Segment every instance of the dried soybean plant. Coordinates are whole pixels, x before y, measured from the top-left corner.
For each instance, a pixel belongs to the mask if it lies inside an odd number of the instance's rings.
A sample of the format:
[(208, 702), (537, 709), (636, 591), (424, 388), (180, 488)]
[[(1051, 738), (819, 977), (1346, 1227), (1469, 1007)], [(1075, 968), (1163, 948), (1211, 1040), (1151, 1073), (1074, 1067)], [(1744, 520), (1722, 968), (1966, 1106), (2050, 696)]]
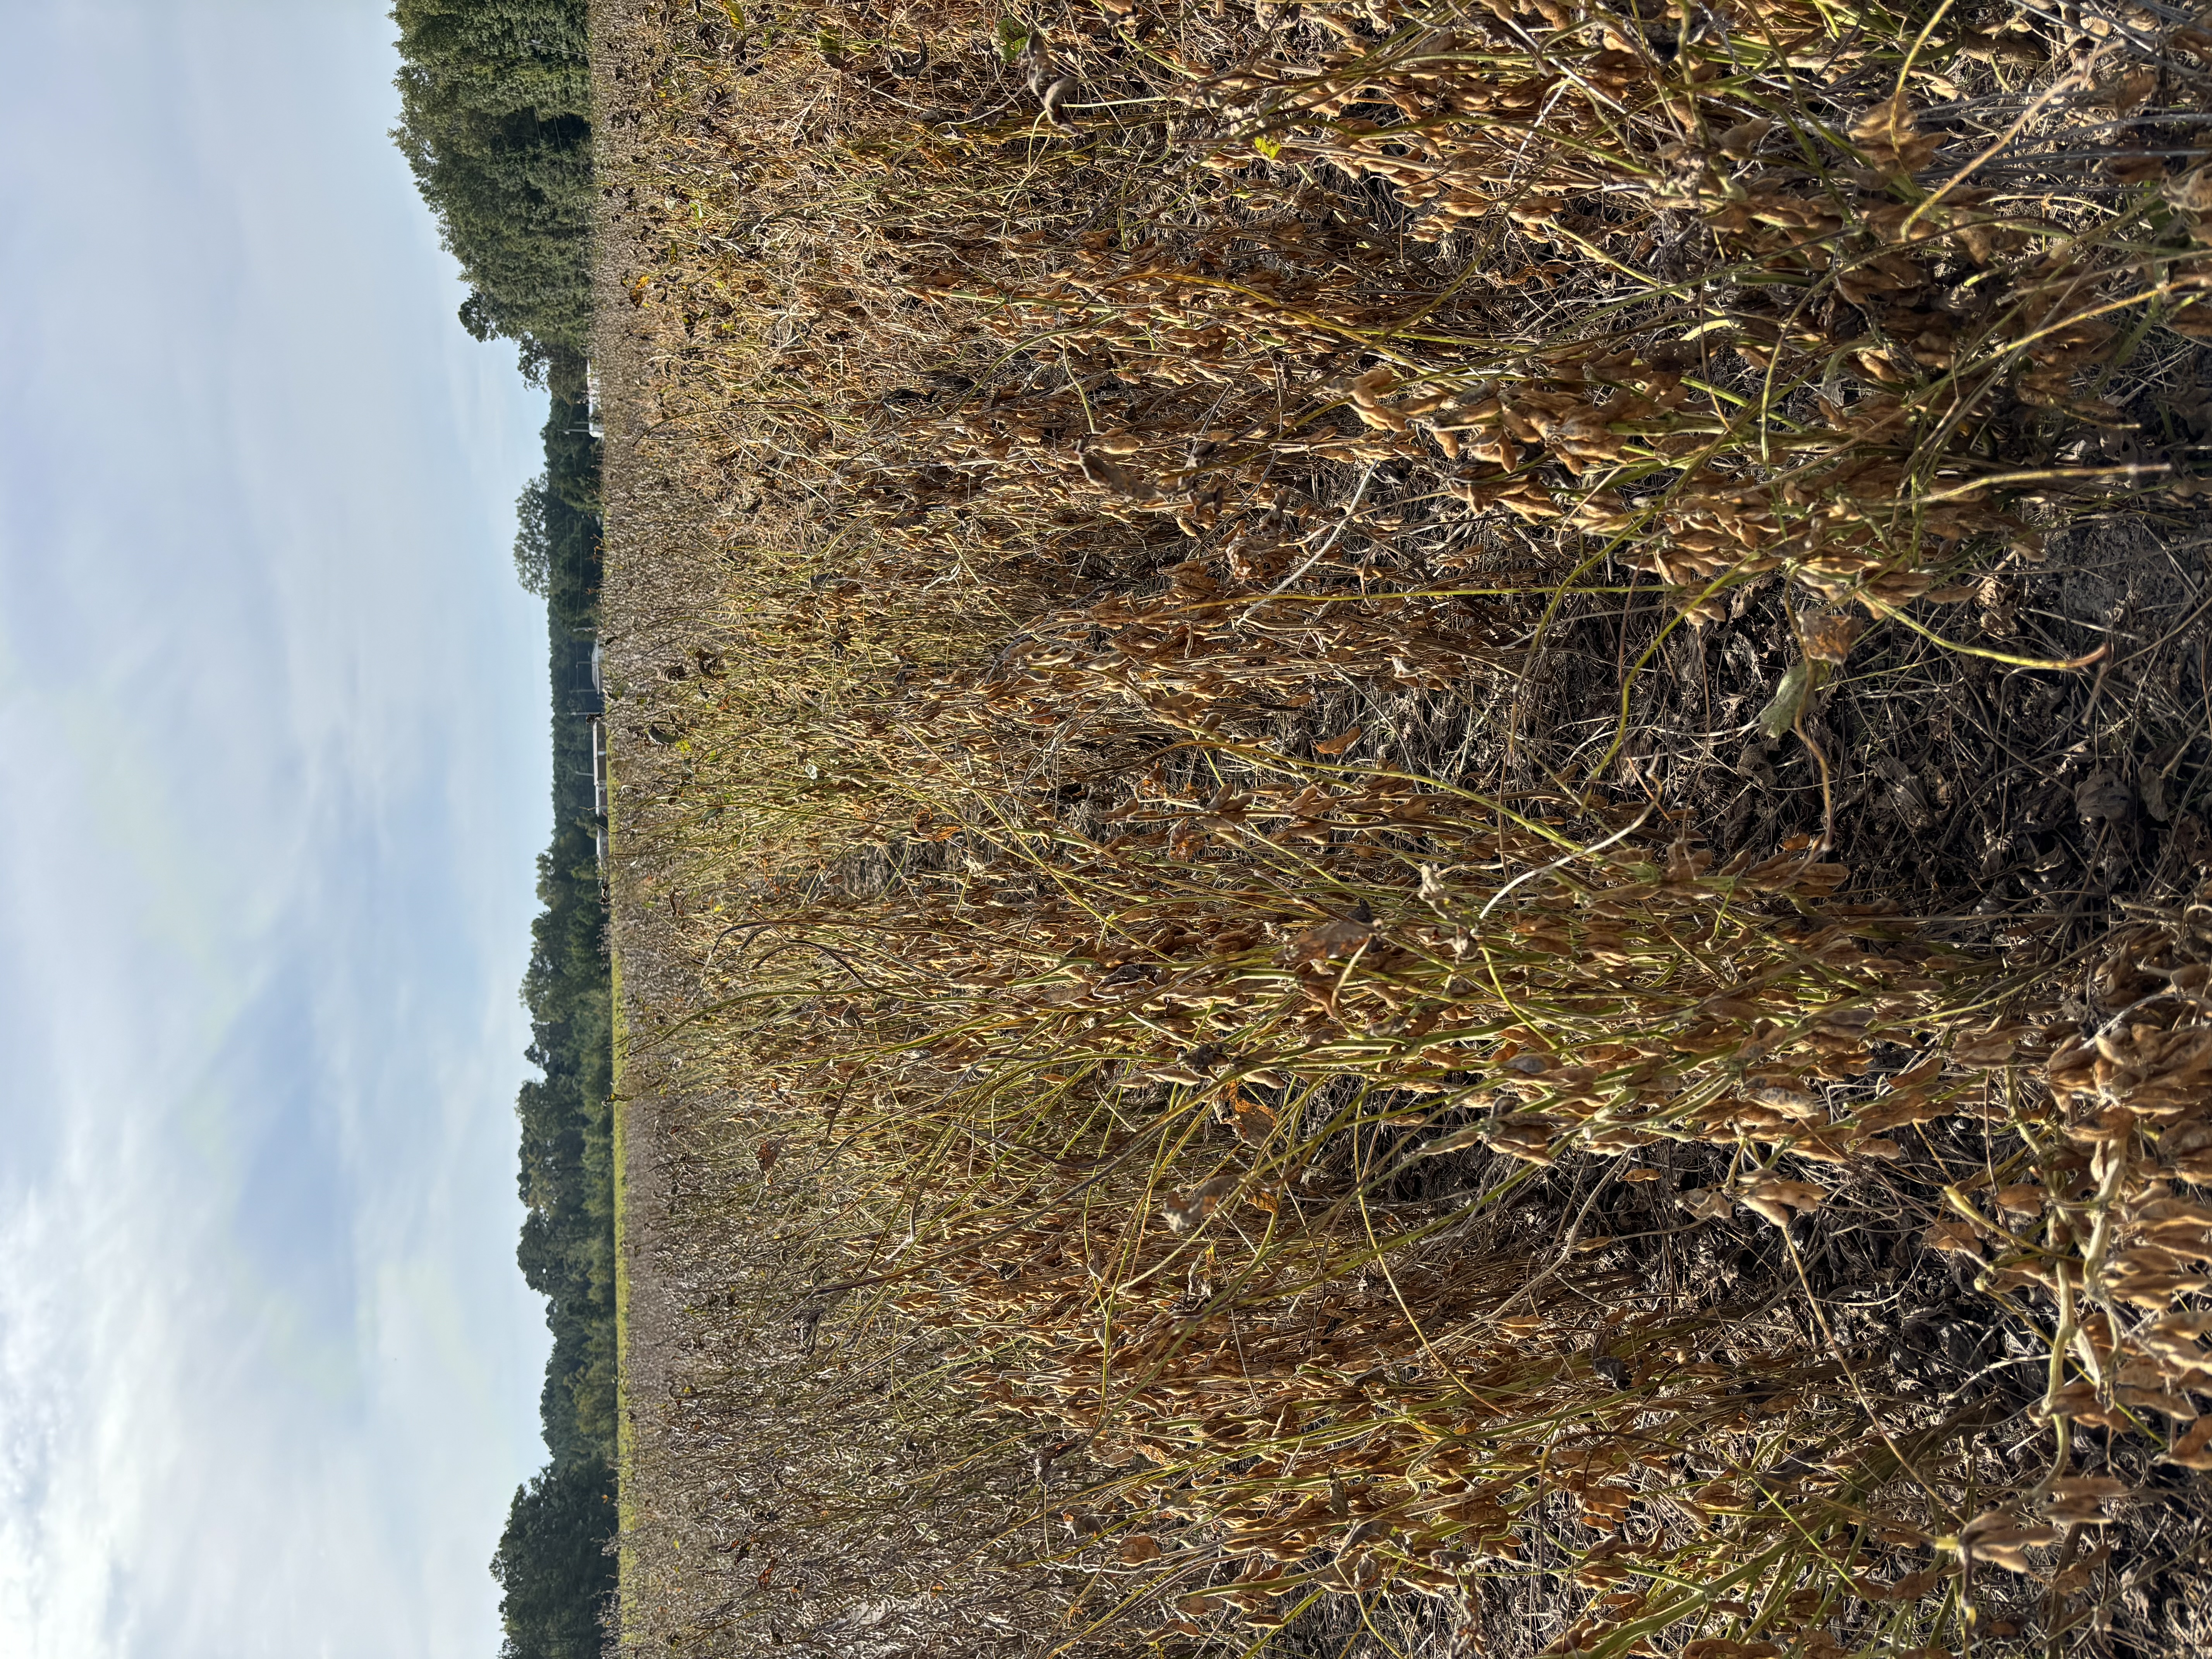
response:
[[(1762, 719), (1786, 732), (1869, 625), (1944, 635), (1933, 608), (2074, 514), (2193, 484), (2190, 459), (2129, 436), (2131, 374), (2200, 338), (2211, 196), (2192, 150), (2212, 33), (2161, 9), (1981, 13), (1772, 3), (1622, 9), (1488, 6), (822, 9), (798, 21), (686, 6), (621, 198), (631, 233), (658, 251), (629, 289), (653, 358), (649, 434), (721, 509), (730, 642), (654, 705), (655, 793), (626, 806), (624, 838), (686, 868), (700, 994), (642, 1040), (684, 1047), (837, 1163), (861, 1305), (967, 1334), (980, 1398), (1040, 1448), (1048, 1556), (1096, 1573), (1069, 1640), (1293, 1623), (1319, 1598), (1425, 1594), (1471, 1643), (1492, 1588), (1540, 1577), (1562, 1588), (1556, 1650), (1750, 1658), (2069, 1629), (2093, 1565), (2081, 1543), (2125, 1486), (2069, 1462), (2077, 1424), (2123, 1434), (2193, 1417), (2201, 1212), (2184, 1196), (2197, 1070), (2194, 921), (2126, 933), (2094, 1050), (2071, 1042), (2058, 995), (1878, 903), (1843, 902), (1820, 839), (1716, 860), (1668, 800), (1628, 798), (1604, 752), (1567, 772), (1547, 761), (1535, 661), (1546, 641), (1656, 580), (1680, 627), (1724, 628), (1759, 585), (1779, 586), (1801, 653)], [(2009, 1396), (1907, 1397), (1866, 1332), (1814, 1295), (1822, 1216), (1889, 1207), (1963, 1259), (2047, 1351), (2045, 1462), (2030, 1477), (1974, 1449)], [(1740, 1207), (1778, 1240), (1778, 1282), (1723, 1296), (1684, 1286), (1673, 1249), (1730, 1227)], [(1456, 698), (1467, 739), (1448, 759), (1334, 720), (1346, 694)], [(1647, 1189), (1648, 1250), (1590, 1218), (1600, 1193)], [(1980, 1180), (1920, 1157), (1936, 1130), (1980, 1149)], [(1619, 675), (1620, 737), (1633, 722), (1638, 661)]]
[[(968, 1380), (1096, 1465), (1062, 1545), (1078, 1560), (1115, 1541), (1107, 1571), (1140, 1605), (1176, 1594), (1176, 1629), (1225, 1606), (1279, 1624), (1314, 1596), (1398, 1588), (1455, 1595), (1536, 1566), (1598, 1589), (1649, 1575), (1682, 1595), (1608, 1590), (1581, 1637), (1730, 1617), (1743, 1584), (1783, 1585), (1797, 1609), (1948, 1587), (1940, 1569), (1881, 1579), (1858, 1554), (1875, 1524), (1890, 1545), (1940, 1536), (1960, 1518), (1931, 1510), (1908, 1466), (1982, 1420), (1870, 1394), (1850, 1353), (1772, 1317), (1661, 1284), (1604, 1225), (1533, 1234), (1508, 1213), (1558, 1176), (1639, 1188), (1701, 1146), (1710, 1181), (1651, 1206), (1657, 1234), (1685, 1232), (1741, 1205), (1785, 1228), (1901, 1152), (1887, 1133), (1980, 1107), (1984, 1085), (2045, 1040), (2034, 1024), (1959, 1018), (1979, 963), (1915, 939), (1909, 926), (1819, 899), (1838, 873), (1799, 853), (1720, 869), (1678, 842), (1643, 860), (1577, 859), (1532, 830), (1499, 836), (1449, 797), (1391, 798), (1371, 785), (1330, 801), (1314, 790), (1304, 829), (1334, 850), (1326, 872), (1286, 851), (1234, 802), (1179, 803), (1200, 847), (968, 848), (961, 867), (908, 872), (893, 898), (783, 908), (759, 964), (730, 958), (692, 1036), (783, 1126), (818, 1115), (867, 1216), (854, 1277), (903, 1316), (958, 1326), (988, 1366)], [(1498, 884), (1424, 861), (1429, 845), (1540, 870), (1555, 890), (1485, 910)], [(1774, 1449), (1810, 1437), (1833, 1466), (1816, 1476)], [(1460, 1170), (1464, 1188), (1438, 1196), (1415, 1173), (1431, 1162)], [(1707, 1356), (1735, 1344), (1755, 1378)]]
[(2166, 171), (2203, 80), (2201, 31), (2102, 27), (2085, 54), (2023, 12), (1999, 35), (1869, 10), (1844, 27), (1811, 4), (1638, 18), (1385, 9), (1211, 18), (1069, 13), (1054, 27), (959, 14), (820, 15), (803, 40), (747, 32), (721, 74), (696, 70), (716, 166), (697, 168), (665, 264), (637, 290), (674, 324), (665, 418), (696, 426), (708, 487), (763, 477), (832, 500), (850, 532), (849, 576), (866, 583), (873, 552), (902, 572), (1023, 576), (1048, 592), (1177, 559), (1218, 641), (1358, 672), (1416, 675), (1473, 571), (1517, 561), (1583, 574), (1607, 562), (1656, 574), (1694, 619), (1717, 618), (1738, 587), (1778, 570), (1809, 593), (1881, 616), (2006, 552), (2033, 559), (2052, 509), (2168, 477), (2171, 460), (2066, 465), (2056, 441), (2128, 424), (2112, 398), (2116, 360), (2201, 329), (2197, 173)]

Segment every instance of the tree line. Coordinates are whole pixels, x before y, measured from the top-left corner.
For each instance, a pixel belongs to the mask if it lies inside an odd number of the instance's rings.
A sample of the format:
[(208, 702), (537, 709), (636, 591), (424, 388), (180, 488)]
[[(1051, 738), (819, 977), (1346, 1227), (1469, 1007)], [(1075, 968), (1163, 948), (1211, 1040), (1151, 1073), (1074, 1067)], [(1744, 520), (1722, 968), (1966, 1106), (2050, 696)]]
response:
[(506, 1659), (597, 1659), (602, 1642), (599, 1612), (614, 1586), (614, 1560), (604, 1549), (615, 1528), (616, 1350), (611, 977), (597, 862), (590, 715), (598, 704), (590, 678), (598, 592), (597, 446), (585, 431), (586, 404), (562, 396), (557, 383), (544, 433), (548, 470), (522, 496), (517, 560), (547, 599), (555, 821), (551, 844), (538, 862), (539, 902), (523, 994), (532, 1014), (532, 1042), (526, 1056), (543, 1075), (523, 1085), (518, 1097), (520, 1195), (527, 1207), (517, 1256), (528, 1284), (546, 1297), (553, 1346), (540, 1399), (549, 1466), (516, 1494), (492, 1569), (502, 1585)]
[(401, 125), (393, 135), (471, 289), (459, 319), (476, 338), (514, 341), (525, 376), (549, 392), (544, 470), (518, 502), (517, 576), (547, 604), (555, 829), (537, 869), (540, 904), (522, 994), (532, 1017), (530, 1060), (541, 1074), (519, 1092), (520, 1192), (526, 1210), (517, 1258), (530, 1286), (546, 1296), (553, 1342), (539, 1407), (549, 1462), (515, 1496), (491, 1567), (502, 1591), (503, 1659), (599, 1659), (602, 1611), (617, 1580), (608, 1543), (617, 1526), (611, 974), (597, 859), (589, 716), (599, 706), (590, 678), (600, 577), (599, 444), (592, 435), (585, 374), (590, 319), (591, 99), (585, 0), (399, 0)]
[(393, 16), (400, 29), (402, 124), (394, 135), (471, 291), (460, 309), (461, 324), (477, 339), (507, 338), (520, 345), (525, 372), (536, 382), (559, 357), (580, 359), (587, 352), (590, 319), (590, 238), (593, 185), (586, 5), (580, 0), (398, 0)]

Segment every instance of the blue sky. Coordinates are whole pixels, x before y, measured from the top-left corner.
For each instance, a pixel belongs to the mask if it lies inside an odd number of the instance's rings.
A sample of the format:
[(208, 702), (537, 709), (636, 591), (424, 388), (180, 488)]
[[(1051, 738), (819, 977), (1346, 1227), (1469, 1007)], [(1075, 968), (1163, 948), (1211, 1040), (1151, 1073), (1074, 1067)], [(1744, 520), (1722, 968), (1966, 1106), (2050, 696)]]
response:
[(492, 1655), (498, 1638), (489, 1560), (513, 1486), (536, 1466), (544, 1310), (514, 1271), (514, 1100), (528, 1030), (517, 996), (534, 902), (532, 861), (550, 830), (544, 611), (512, 579), (512, 502), (533, 471), (543, 403), (515, 375), (511, 349), (469, 341), (453, 317), (464, 293), (386, 135), (397, 115), (385, 0), (3, 0), (0, 7), (0, 1650), (12, 1659)]

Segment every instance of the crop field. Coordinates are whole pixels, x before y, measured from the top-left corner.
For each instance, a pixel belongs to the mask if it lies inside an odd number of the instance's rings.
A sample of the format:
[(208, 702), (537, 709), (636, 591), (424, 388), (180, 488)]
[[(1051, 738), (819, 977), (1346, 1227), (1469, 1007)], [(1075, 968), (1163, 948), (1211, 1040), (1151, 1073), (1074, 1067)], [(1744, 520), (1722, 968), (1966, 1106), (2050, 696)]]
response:
[(623, 1646), (641, 1652), (1611, 1656), (2212, 1655), (2212, 896), (2208, 799), (2212, 519), (2212, 18), (2162, 4), (1843, 5), (1822, 0), (836, 6), (776, 12), (733, 0), (611, 0), (593, 14), (600, 210), (595, 364), (607, 390), (605, 638), (624, 1052)]

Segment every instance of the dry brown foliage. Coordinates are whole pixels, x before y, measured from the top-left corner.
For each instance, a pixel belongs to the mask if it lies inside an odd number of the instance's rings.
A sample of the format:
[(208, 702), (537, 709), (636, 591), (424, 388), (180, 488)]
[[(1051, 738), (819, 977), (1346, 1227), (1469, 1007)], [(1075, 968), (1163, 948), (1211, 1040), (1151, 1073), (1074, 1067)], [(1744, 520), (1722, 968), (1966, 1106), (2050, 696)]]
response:
[[(666, 1310), (678, 1397), (645, 1435), (670, 1514), (630, 1542), (624, 1639), (896, 1651), (1277, 1644), (1277, 1651), (1653, 1653), (1728, 1659), (2100, 1639), (2127, 1611), (2129, 1565), (2097, 1536), (2159, 1537), (2163, 1470), (2212, 1467), (2196, 1407), (2211, 1233), (2202, 908), (2124, 921), (2082, 990), (2042, 951), (1846, 887), (1821, 707), (1887, 637), (2051, 675), (1993, 628), (1960, 640), (1940, 606), (2031, 572), (2082, 518), (2190, 498), (2191, 451), (2152, 441), (2130, 404), (2151, 368), (2194, 354), (2212, 202), (2193, 149), (2212, 33), (2159, 9), (1982, 17), (1756, 0), (1693, 9), (1526, 6), (830, 7), (786, 17), (684, 0), (641, 8), (605, 46), (605, 363), (619, 368), (607, 603), (617, 666), (618, 934), (631, 1000), (630, 1079), (659, 1091), (672, 1186), (660, 1261), (704, 1301)], [(1820, 781), (1816, 819), (1764, 845), (1706, 846), (1705, 805), (1638, 756), (1639, 685), (1674, 640), (1727, 631), (1763, 605), (1795, 649), (1747, 728), (1801, 742)], [(808, 1565), (806, 1593), (674, 1559), (684, 1524)], [(1951, 1265), (1978, 1298), (1924, 1321), (1960, 1372), (1931, 1382), (1901, 1297)], [(933, 1426), (926, 1458), (866, 1405), (878, 1380)], [(1589, 688), (1559, 653), (1611, 659), (1604, 719), (1577, 736)]]

